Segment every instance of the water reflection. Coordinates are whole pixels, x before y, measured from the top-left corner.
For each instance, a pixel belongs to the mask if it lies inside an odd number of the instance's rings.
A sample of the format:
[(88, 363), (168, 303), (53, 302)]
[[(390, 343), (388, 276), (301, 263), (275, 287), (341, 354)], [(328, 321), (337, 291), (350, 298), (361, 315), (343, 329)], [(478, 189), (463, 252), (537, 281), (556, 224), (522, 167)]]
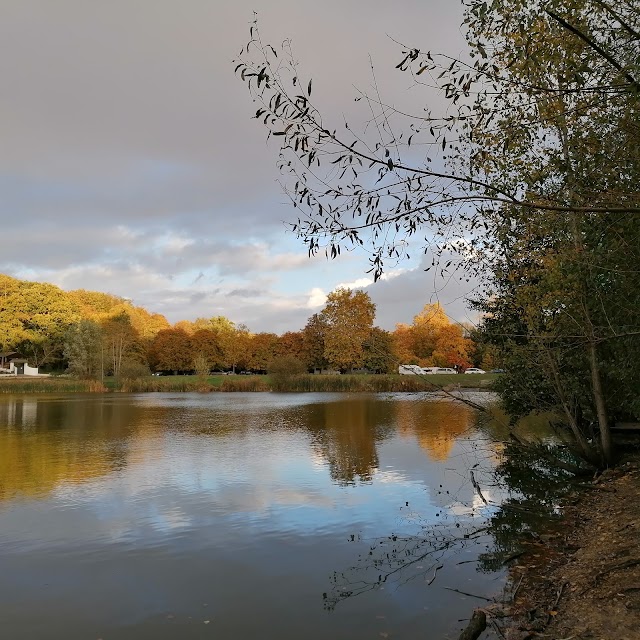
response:
[(467, 405), (450, 402), (428, 403), (399, 403), (395, 405), (398, 430), (402, 435), (415, 437), (419, 445), (427, 454), (431, 460), (443, 462), (449, 457), (457, 439), (471, 428), (474, 423), (476, 413)]
[(341, 485), (353, 484), (358, 480), (362, 482), (371, 482), (373, 475), (379, 464), (377, 445), (390, 436), (393, 430), (394, 406), (390, 403), (374, 403), (366, 396), (355, 396), (340, 402), (318, 404), (308, 407), (306, 424), (313, 437), (314, 447), (320, 456), (328, 461), (331, 478)]
[(150, 463), (162, 450), (158, 438), (166, 442), (167, 428), (171, 434), (188, 427), (191, 437), (240, 438), (256, 425), (264, 430), (300, 428), (310, 433), (315, 454), (327, 462), (332, 480), (341, 485), (371, 481), (379, 465), (378, 445), (396, 433), (415, 440), (431, 460), (441, 462), (448, 458), (457, 440), (472, 428), (475, 414), (469, 407), (448, 402), (404, 402), (379, 400), (373, 404), (370, 397), (361, 395), (335, 401), (280, 408), (276, 416), (240, 410), (228, 415), (229, 406), (217, 407), (213, 404), (183, 406), (182, 402), (153, 404), (127, 401), (109, 396), (60, 398), (40, 397), (8, 398), (0, 406), (0, 473), (0, 501), (22, 494), (44, 495), (63, 482), (77, 483), (110, 473), (129, 464)]
[[(436, 637), (455, 632), (455, 621), (468, 614), (468, 603), (427, 580), (440, 562), (443, 583), (471, 580), (475, 593), (495, 591), (494, 579), (476, 573), (472, 565), (451, 563), (441, 537), (452, 532), (464, 542), (457, 547), (465, 558), (476, 559), (480, 550), (465, 534), (474, 530), (486, 510), (469, 482), (468, 469), (473, 465), (489, 500), (498, 501), (483, 473), (493, 467), (495, 452), (486, 435), (474, 429), (471, 409), (425, 395), (412, 397), (323, 394), (152, 394), (133, 396), (116, 395), (0, 398), (0, 616), (10, 638), (201, 638), (205, 619), (210, 635), (241, 638), (281, 637), (325, 638), (416, 637), (429, 629)], [(359, 598), (341, 598), (348, 590), (336, 574), (367, 583)], [(403, 592), (387, 589), (391, 582), (377, 579), (384, 572), (398, 576)], [(342, 604), (328, 617), (322, 607), (335, 594)], [(425, 525), (434, 525), (432, 538), (425, 537)], [(40, 623), (29, 612), (37, 609)], [(365, 562), (353, 565), (358, 554)]]
[(76, 401), (33, 398), (11, 398), (0, 404), (0, 501), (22, 494), (30, 496), (46, 495), (63, 482), (78, 483), (110, 473), (126, 464), (126, 451), (117, 444), (122, 437), (130, 435), (140, 409), (134, 406), (115, 403)]

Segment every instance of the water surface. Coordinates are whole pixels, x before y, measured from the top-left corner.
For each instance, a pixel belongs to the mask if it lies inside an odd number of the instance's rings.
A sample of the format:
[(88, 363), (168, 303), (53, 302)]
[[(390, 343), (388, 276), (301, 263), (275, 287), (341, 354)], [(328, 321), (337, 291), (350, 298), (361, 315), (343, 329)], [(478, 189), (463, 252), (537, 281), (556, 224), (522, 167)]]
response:
[(214, 394), (20, 396), (0, 398), (0, 618), (3, 637), (29, 640), (209, 638), (277, 639), (454, 638), (479, 600), (446, 589), (490, 596), (500, 591), (501, 575), (477, 572), (475, 560), (491, 543), (486, 533), (474, 534), (493, 507), (484, 505), (468, 478), (472, 467), (488, 503), (501, 501), (489, 473), (499, 455), (499, 446), (475, 427), (475, 413), (467, 407), (426, 394)]

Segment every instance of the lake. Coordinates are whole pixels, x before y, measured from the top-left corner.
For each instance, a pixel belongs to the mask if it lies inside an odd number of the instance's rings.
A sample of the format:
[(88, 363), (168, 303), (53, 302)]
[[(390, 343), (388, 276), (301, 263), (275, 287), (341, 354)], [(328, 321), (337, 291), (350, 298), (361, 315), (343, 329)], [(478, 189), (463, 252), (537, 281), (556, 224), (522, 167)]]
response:
[[(474, 409), (430, 394), (286, 394), (264, 393), (159, 394), (138, 394), (10, 396), (0, 398), (0, 635), (13, 640), (231, 639), (328, 640), (455, 638), (481, 600), (449, 589), (489, 597), (500, 593), (504, 575), (478, 571), (476, 559), (491, 547), (492, 537), (480, 529), (502, 498), (491, 474), (502, 449), (485, 429), (477, 429)], [(474, 489), (469, 472), (472, 468), (488, 506)]]

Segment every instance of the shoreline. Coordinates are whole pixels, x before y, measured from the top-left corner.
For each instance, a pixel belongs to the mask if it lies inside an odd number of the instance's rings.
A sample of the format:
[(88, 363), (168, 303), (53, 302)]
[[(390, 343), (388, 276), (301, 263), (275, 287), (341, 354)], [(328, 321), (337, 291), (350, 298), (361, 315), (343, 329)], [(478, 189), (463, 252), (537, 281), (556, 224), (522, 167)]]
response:
[(491, 386), (496, 376), (488, 374), (480, 379), (476, 376), (457, 375), (455, 382), (451, 376), (405, 376), (397, 374), (368, 374), (323, 375), (303, 374), (294, 376), (247, 375), (195, 376), (150, 376), (133, 380), (107, 378), (103, 381), (97, 380), (81, 380), (63, 376), (52, 376), (0, 378), (0, 394), (31, 393), (99, 393), (128, 392), (135, 393), (158, 392), (294, 392), (356, 392), (372, 393), (389, 392), (393, 393), (438, 392), (484, 392), (492, 390)]
[(534, 638), (620, 640), (637, 640), (640, 636), (640, 451), (635, 450), (625, 456), (618, 467), (608, 470), (590, 483), (584, 483), (563, 498), (560, 521), (547, 525), (522, 543), (523, 551), (509, 570), (509, 580), (502, 602), (482, 609), (493, 626), (498, 625), (505, 640), (530, 640)]

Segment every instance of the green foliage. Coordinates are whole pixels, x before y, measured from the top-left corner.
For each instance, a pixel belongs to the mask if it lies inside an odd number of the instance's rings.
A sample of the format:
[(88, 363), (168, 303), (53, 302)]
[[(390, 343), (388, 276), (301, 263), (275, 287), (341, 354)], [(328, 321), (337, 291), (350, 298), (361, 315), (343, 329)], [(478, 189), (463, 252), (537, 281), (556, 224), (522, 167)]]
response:
[(369, 336), (364, 343), (364, 360), (363, 365), (368, 370), (377, 373), (393, 373), (397, 368), (398, 359), (392, 335), (378, 327), (373, 327)]
[(269, 374), (272, 378), (277, 377), (285, 378), (286, 377), (303, 374), (307, 371), (304, 363), (294, 356), (286, 355), (277, 357), (271, 360), (268, 365), (267, 370)]
[(126, 380), (132, 380), (150, 377), (151, 373), (148, 365), (134, 358), (129, 357), (122, 360), (119, 372), (119, 378)]
[(103, 361), (104, 355), (103, 351), (102, 332), (98, 324), (90, 320), (84, 319), (68, 328), (65, 335), (64, 344), (64, 357), (68, 363), (68, 373), (81, 379), (97, 379), (103, 376)]

